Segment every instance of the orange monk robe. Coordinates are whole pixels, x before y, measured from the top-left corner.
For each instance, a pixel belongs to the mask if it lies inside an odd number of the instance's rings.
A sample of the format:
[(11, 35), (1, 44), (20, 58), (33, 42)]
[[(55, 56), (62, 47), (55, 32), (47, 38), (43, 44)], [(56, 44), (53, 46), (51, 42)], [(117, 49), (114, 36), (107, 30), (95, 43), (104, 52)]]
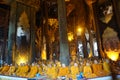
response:
[(90, 66), (84, 66), (83, 71), (83, 75), (87, 78), (92, 78), (97, 77), (95, 73), (94, 75), (92, 72), (92, 70)]
[(58, 74), (59, 78), (61, 76), (67, 76), (68, 78), (69, 74), (69, 71), (68, 67), (60, 67), (59, 70)]
[(15, 71), (16, 67), (15, 69), (15, 66), (11, 65), (13, 66), (10, 66), (9, 70), (7, 71), (6, 75), (12, 75)]
[(33, 66), (31, 66), (30, 71), (27, 76), (27, 77), (32, 78), (36, 76), (34, 75), (36, 75), (38, 71), (38, 67), (35, 65)]
[(58, 71), (56, 66), (52, 66), (54, 67), (51, 67), (51, 77), (52, 79), (56, 79), (58, 75), (58, 72), (56, 71)]
[(105, 71), (104, 72), (102, 64), (92, 64), (93, 72), (94, 73), (99, 77), (104, 76), (106, 76), (107, 75)]
[(72, 79), (76, 79), (76, 75), (79, 74), (79, 70), (78, 66), (71, 66), (70, 69), (70, 73), (71, 71), (70, 75)]
[(4, 66), (1, 71), (0, 73), (3, 74), (4, 74), (9, 70), (10, 66), (8, 65), (4, 65)]
[(24, 65), (21, 70), (22, 70), (19, 76), (24, 77), (26, 77), (28, 73), (29, 69), (29, 66), (28, 65)]

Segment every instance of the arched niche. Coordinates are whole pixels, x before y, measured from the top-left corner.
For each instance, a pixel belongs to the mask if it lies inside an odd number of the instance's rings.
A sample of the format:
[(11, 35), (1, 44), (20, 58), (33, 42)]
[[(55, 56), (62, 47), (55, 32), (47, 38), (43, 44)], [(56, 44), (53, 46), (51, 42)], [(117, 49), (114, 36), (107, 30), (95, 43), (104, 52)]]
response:
[[(34, 61), (36, 53), (35, 50), (35, 19), (36, 7), (33, 5), (32, 4), (34, 4), (34, 2), (30, 5), (31, 4), (26, 3), (27, 0), (24, 1), (20, 0), (16, 0), (18, 1), (13, 1), (10, 5), (10, 17), (9, 26), (8, 41), (9, 39), (8, 46), (8, 52), (6, 56), (6, 62), (10, 64), (11, 63), (20, 65), (18, 64), (22, 63), (30, 63)], [(33, 0), (30, 0), (27, 2), (31, 1)]]

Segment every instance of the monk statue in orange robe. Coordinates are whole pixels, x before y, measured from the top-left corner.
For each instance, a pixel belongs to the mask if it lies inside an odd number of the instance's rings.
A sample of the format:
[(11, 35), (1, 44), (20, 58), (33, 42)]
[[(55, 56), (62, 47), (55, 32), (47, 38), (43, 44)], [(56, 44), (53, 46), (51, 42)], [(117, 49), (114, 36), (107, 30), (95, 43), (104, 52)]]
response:
[(73, 80), (74, 79), (78, 78), (76, 77), (79, 73), (79, 68), (77, 63), (74, 63), (74, 64), (70, 66), (70, 70), (71, 74), (70, 72), (70, 76)]
[(63, 77), (61, 76), (68, 77), (69, 77), (69, 69), (65, 64), (61, 64), (63, 65), (59, 68), (58, 75), (58, 77)]
[(87, 62), (83, 69), (83, 74), (85, 78), (92, 78), (97, 77), (96, 74), (92, 73), (92, 69), (90, 63)]
[(103, 66), (100, 62), (99, 64), (97, 60), (94, 60), (94, 63), (92, 65), (93, 73), (97, 75), (98, 77), (105, 76), (107, 75), (105, 71), (103, 70)]

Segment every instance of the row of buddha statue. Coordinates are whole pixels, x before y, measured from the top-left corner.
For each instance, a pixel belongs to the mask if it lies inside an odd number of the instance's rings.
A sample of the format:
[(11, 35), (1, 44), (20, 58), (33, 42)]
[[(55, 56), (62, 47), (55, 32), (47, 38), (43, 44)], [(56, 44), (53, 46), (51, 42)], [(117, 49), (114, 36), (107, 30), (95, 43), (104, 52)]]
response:
[(67, 66), (63, 63), (62, 63), (59, 61), (58, 60), (54, 61), (41, 61), (32, 63), (31, 65), (22, 63), (18, 66), (13, 65), (9, 65), (6, 63), (2, 66), (0, 68), (0, 73), (1, 75), (16, 76), (21, 77), (32, 78), (36, 77), (36, 74), (38, 74), (46, 76), (50, 79), (52, 80), (55, 79), (59, 79), (59, 78), (64, 76), (65, 77), (70, 79), (71, 78), (72, 80), (77, 79), (77, 77), (81, 72), (82, 74), (82, 76), (86, 78), (93, 78), (98, 77), (107, 76), (111, 74), (109, 63), (109, 60), (108, 59), (100, 60), (95, 60), (84, 59), (80, 60), (75, 60), (70, 62), (69, 66)]

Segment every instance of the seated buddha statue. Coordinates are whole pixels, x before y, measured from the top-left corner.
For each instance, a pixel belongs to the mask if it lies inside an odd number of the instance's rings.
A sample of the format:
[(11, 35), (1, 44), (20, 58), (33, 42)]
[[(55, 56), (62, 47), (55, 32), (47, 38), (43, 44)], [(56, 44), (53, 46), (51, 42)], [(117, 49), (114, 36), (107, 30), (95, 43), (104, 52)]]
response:
[(29, 69), (29, 68), (28, 64), (23, 64), (23, 66), (21, 70), (22, 70), (20, 74), (20, 77), (26, 77), (28, 73)]
[(35, 77), (36, 73), (37, 75), (38, 69), (38, 68), (36, 64), (34, 63), (32, 63), (31, 67), (30, 65), (30, 70), (28, 74), (27, 75), (28, 78), (32, 78)]
[(63, 63), (61, 67), (59, 69), (58, 73), (58, 77), (63, 77), (61, 76), (69, 77), (69, 68)]
[(16, 74), (17, 76), (22, 77), (22, 76), (24, 72), (24, 63), (21, 63), (17, 70), (18, 72)]
[(83, 74), (85, 78), (92, 78), (96, 77), (96, 75), (92, 73), (92, 71), (91, 67), (89, 63), (86, 63), (86, 64), (83, 69)]
[(14, 65), (10, 64), (10, 68), (9, 69), (6, 73), (6, 75), (13, 75), (13, 74), (15, 71), (16, 67)]
[(1, 71), (0, 70), (0, 74), (4, 74), (3, 75), (9, 70), (10, 66), (6, 63), (5, 63)]
[(103, 69), (103, 67), (101, 63), (97, 63), (99, 62), (96, 60), (94, 60), (94, 63), (92, 65), (93, 73), (94, 73), (99, 77), (107, 75), (106, 74), (106, 73)]
[(77, 63), (73, 63), (75, 64), (70, 66), (70, 70), (71, 74), (70, 72), (70, 76), (72, 79), (76, 79), (76, 77), (79, 73), (79, 68)]

